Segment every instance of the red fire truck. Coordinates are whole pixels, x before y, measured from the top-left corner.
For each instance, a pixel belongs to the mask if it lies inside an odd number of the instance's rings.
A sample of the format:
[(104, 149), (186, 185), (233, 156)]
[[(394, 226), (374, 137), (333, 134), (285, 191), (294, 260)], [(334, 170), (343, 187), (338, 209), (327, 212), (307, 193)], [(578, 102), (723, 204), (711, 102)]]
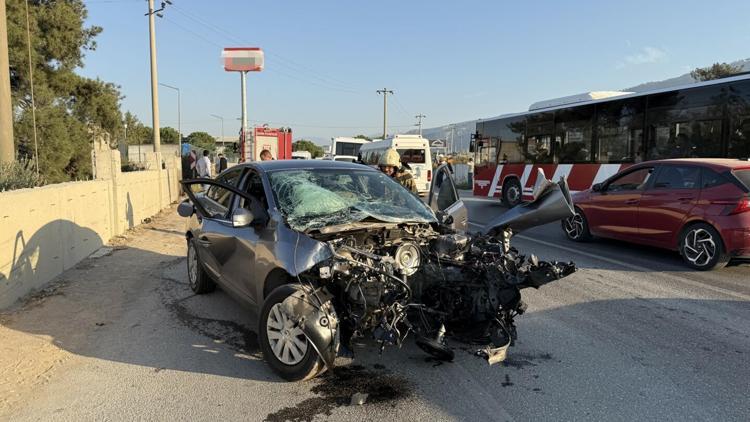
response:
[(291, 128), (271, 128), (264, 126), (257, 126), (253, 128), (252, 139), (246, 139), (241, 136), (240, 142), (241, 162), (250, 161), (260, 161), (260, 153), (264, 150), (268, 150), (275, 159), (279, 160), (288, 159), (292, 159), (292, 132)]

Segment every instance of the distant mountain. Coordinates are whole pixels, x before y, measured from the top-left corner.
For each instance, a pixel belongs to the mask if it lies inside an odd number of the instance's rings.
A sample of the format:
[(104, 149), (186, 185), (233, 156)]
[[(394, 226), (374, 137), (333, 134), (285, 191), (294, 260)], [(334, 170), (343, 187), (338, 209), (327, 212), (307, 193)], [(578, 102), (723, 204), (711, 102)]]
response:
[[(629, 88), (623, 89), (623, 91), (638, 92), (669, 88), (676, 86), (687, 85), (698, 82), (692, 78), (689, 73), (687, 73), (680, 76), (660, 81), (643, 83)], [(743, 71), (750, 71), (750, 58), (741, 60), (730, 63), (735, 66), (741, 66)]]
[[(689, 73), (680, 76), (660, 81), (650, 82), (645, 83), (621, 90), (623, 91), (634, 92), (640, 92), (668, 88), (676, 86), (687, 85), (698, 82), (691, 77)], [(475, 120), (452, 124), (455, 129), (454, 135), (455, 151), (467, 151), (469, 147), (470, 137), (475, 130)], [(423, 129), (423, 136), (428, 139), (433, 140), (439, 139), (446, 140), (450, 140), (451, 124), (442, 126)], [(731, 63), (732, 65), (741, 66), (743, 71), (750, 71), (750, 58), (742, 60), (739, 60)], [(412, 134), (417, 134), (417, 129), (405, 133)]]

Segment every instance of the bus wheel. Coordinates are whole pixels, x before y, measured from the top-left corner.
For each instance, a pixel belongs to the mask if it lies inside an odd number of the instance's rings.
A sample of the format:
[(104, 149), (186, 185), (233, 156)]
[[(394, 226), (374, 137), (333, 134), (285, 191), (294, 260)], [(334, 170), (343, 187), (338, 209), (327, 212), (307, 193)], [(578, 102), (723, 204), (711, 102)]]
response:
[(503, 185), (502, 192), (502, 199), (503, 203), (509, 207), (513, 207), (519, 204), (522, 200), (522, 188), (520, 182), (517, 178), (511, 178), (506, 181)]

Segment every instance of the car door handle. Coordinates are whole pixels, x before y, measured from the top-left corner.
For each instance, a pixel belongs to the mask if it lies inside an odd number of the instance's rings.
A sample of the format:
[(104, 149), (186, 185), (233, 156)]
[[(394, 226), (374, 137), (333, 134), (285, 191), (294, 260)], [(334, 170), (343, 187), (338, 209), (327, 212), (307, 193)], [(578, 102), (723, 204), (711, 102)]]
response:
[(211, 245), (211, 241), (207, 238), (205, 236), (201, 236), (198, 240), (199, 244), (200, 244), (203, 246), (209, 246)]
[(638, 203), (638, 199), (629, 199), (631, 200), (626, 200), (624, 203), (627, 205), (634, 205)]
[(692, 197), (681, 197), (683, 198), (678, 198), (678, 201), (681, 202), (688, 202), (694, 200), (694, 198)]

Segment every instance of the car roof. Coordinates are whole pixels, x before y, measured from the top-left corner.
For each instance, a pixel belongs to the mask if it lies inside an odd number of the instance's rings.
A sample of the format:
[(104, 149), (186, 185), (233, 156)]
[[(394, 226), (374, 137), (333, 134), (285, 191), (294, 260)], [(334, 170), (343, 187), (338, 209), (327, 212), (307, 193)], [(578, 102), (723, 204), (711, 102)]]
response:
[(365, 165), (344, 161), (322, 160), (271, 160), (267, 161), (257, 161), (240, 164), (240, 166), (253, 167), (265, 172), (269, 171), (284, 170), (313, 169), (330, 169), (353, 170), (376, 170), (371, 167)]
[(656, 160), (639, 163), (639, 165), (668, 164), (681, 164), (702, 165), (714, 168), (715, 169), (725, 169), (750, 168), (750, 161), (738, 159), (722, 158), (677, 158), (675, 159), (668, 159)]

